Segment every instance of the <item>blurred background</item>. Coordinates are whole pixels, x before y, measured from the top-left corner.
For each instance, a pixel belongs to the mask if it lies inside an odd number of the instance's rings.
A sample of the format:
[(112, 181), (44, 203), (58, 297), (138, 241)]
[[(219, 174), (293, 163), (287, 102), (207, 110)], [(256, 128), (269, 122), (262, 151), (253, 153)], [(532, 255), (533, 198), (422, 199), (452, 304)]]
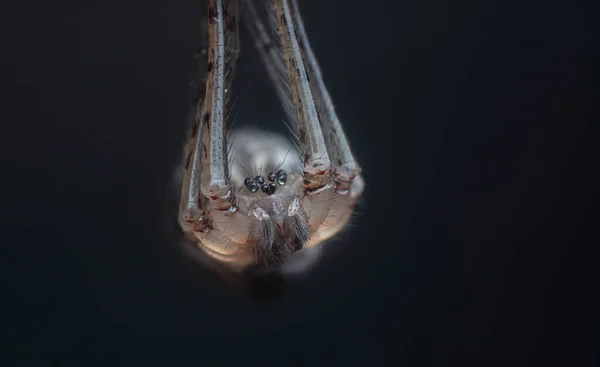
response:
[[(598, 85), (591, 76), (598, 62), (594, 30), (598, 6), (595, 2), (469, 1), (426, 0), (422, 2), (305, 0), (299, 1), (309, 37), (366, 180), (366, 191), (351, 227), (328, 246), (319, 264), (303, 277), (288, 280), (284, 295), (271, 301), (254, 299), (224, 284), (181, 251), (175, 219), (178, 190), (172, 179), (182, 157), (193, 77), (196, 71), (203, 1), (108, 1), (13, 2), (1, 13), (4, 39), (1, 54), (9, 92), (3, 111), (3, 244), (7, 286), (3, 297), (8, 365), (133, 365), (150, 362), (169, 365), (350, 365), (460, 366), (473, 361), (482, 366), (595, 365), (598, 343), (597, 263), (592, 250), (598, 243), (591, 195), (598, 179), (592, 150), (597, 124)], [(235, 95), (238, 123), (281, 127), (279, 106), (250, 44), (244, 43)]]

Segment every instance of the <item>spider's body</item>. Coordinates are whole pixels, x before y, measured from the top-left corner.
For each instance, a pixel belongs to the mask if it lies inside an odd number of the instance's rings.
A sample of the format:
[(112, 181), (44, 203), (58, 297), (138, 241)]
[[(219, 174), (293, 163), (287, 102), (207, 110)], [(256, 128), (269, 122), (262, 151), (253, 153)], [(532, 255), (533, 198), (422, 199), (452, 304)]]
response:
[(238, 4), (232, 0), (210, 0), (208, 12), (208, 60), (204, 97), (199, 99), (194, 126), (187, 149), (180, 220), (183, 230), (209, 257), (227, 265), (230, 270), (242, 271), (252, 268), (269, 268), (280, 265), (298, 250), (311, 248), (337, 233), (349, 219), (355, 200), (362, 194), (362, 178), (321, 77), (319, 69), (305, 34), (295, 0), (275, 0), (271, 12), (277, 24), (279, 42), (273, 40), (260, 20), (253, 2), (247, 2), (245, 25), (252, 35), (289, 118), (295, 122), (291, 128), (295, 144), (277, 135), (249, 130), (237, 130), (227, 140), (228, 93), (239, 48), (237, 41)]

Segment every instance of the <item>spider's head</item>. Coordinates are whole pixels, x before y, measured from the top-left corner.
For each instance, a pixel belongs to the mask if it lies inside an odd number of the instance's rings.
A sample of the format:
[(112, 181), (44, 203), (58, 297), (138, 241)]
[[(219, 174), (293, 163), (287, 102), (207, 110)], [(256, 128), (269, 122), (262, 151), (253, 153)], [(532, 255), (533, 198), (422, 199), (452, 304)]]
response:
[(251, 233), (249, 241), (254, 251), (257, 267), (276, 265), (280, 263), (302, 248), (309, 239), (308, 218), (302, 207), (301, 192), (301, 186), (302, 176), (291, 171), (289, 179), (287, 170), (280, 169), (275, 172), (269, 172), (265, 178), (260, 175), (253, 178), (246, 178), (244, 182), (245, 190), (238, 194), (242, 209), (251, 220)]
[[(237, 130), (233, 133), (230, 143), (231, 160), (230, 171), (231, 183), (235, 190), (236, 201), (239, 211), (239, 216), (246, 219), (244, 225), (246, 229), (242, 246), (247, 251), (252, 263), (259, 267), (268, 267), (282, 262), (304, 246), (309, 238), (308, 216), (303, 207), (302, 167), (299, 152), (290, 140), (281, 135), (260, 130), (246, 128)], [(241, 225), (236, 228), (240, 230)]]

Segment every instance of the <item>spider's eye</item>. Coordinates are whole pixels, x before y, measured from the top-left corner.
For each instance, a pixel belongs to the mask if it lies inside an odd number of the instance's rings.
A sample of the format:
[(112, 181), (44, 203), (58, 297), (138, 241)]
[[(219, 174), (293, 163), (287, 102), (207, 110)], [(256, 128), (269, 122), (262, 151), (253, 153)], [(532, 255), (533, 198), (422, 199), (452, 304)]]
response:
[(270, 172), (268, 175), (268, 177), (269, 181), (274, 182), (277, 178), (276, 174), (274, 172)]
[(284, 186), (287, 180), (287, 175), (285, 171), (283, 170), (279, 170), (276, 174), (278, 184)]
[(274, 193), (276, 189), (276, 185), (273, 183), (268, 183), (270, 184), (265, 184), (261, 186), (262, 191), (270, 195), (274, 194)]
[(253, 179), (259, 184), (257, 185), (262, 185), (266, 182), (265, 181), (263, 176), (257, 176)]
[(259, 185), (256, 181), (249, 178), (246, 178), (244, 182), (245, 185), (247, 189), (254, 193), (255, 192), (258, 190), (259, 186)]

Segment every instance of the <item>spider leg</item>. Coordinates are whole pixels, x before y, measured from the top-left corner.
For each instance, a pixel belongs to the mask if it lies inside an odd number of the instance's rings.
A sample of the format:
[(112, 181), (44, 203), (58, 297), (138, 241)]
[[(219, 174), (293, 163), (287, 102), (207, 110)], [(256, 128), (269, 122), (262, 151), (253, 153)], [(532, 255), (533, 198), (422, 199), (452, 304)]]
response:
[[(297, 0), (291, 0), (294, 19), (296, 26), (296, 32), (303, 54), (308, 73), (310, 76), (311, 88), (316, 98), (320, 118), (324, 127), (326, 142), (332, 157), (332, 168), (337, 189), (342, 191), (350, 189), (354, 179), (360, 175), (360, 169), (352, 153), (349, 142), (344, 132), (341, 123), (335, 111), (333, 103), (323, 80), (320, 68), (308, 40), (298, 6)], [(357, 178), (361, 181), (361, 184), (355, 187), (353, 195), (359, 196), (362, 192), (362, 176)]]
[(209, 5), (209, 23), (208, 74), (206, 87), (207, 91), (205, 109), (201, 128), (202, 134), (202, 166), (207, 169), (201, 174), (201, 190), (203, 194), (223, 209), (228, 209), (232, 204), (233, 194), (229, 184), (225, 137), (226, 99), (226, 49), (225, 24), (223, 14), (223, 0), (210, 0)]
[(303, 152), (303, 168), (305, 192), (304, 207), (310, 214), (309, 226), (312, 230), (314, 243), (320, 242), (336, 234), (349, 220), (355, 200), (362, 194), (364, 184), (357, 164), (322, 77), (321, 72), (306, 35), (296, 0), (275, 0), (275, 11), (283, 53), (285, 58), (295, 112), (299, 138)]
[(299, 137), (303, 153), (304, 184), (307, 189), (316, 190), (320, 189), (329, 183), (329, 175), (331, 164), (313, 95), (309, 83), (306, 68), (302, 56), (300, 45), (296, 36), (296, 30), (288, 1), (284, 0), (275, 0), (275, 6), (280, 38), (285, 58), (295, 111)]
[(238, 50), (231, 46), (237, 45), (236, 2), (232, 0), (210, 0), (208, 10), (208, 53), (207, 74), (204, 100), (198, 103), (185, 168), (182, 198), (180, 208), (180, 223), (187, 235), (205, 249), (211, 256), (226, 262), (244, 263), (240, 259), (249, 257), (239, 245), (244, 243), (249, 235), (249, 225), (247, 217), (239, 215), (235, 193), (230, 183), (228, 167), (226, 128), (228, 93)]
[(205, 107), (205, 101), (200, 101), (195, 115), (191, 137), (186, 147), (186, 158), (184, 170), (183, 185), (179, 211), (180, 211), (180, 224), (185, 232), (198, 231), (203, 231), (207, 226), (207, 222), (203, 208), (206, 201), (200, 189), (200, 180), (202, 168), (200, 154), (202, 142), (202, 135), (199, 130), (202, 126), (202, 122), (198, 117), (204, 115)]

